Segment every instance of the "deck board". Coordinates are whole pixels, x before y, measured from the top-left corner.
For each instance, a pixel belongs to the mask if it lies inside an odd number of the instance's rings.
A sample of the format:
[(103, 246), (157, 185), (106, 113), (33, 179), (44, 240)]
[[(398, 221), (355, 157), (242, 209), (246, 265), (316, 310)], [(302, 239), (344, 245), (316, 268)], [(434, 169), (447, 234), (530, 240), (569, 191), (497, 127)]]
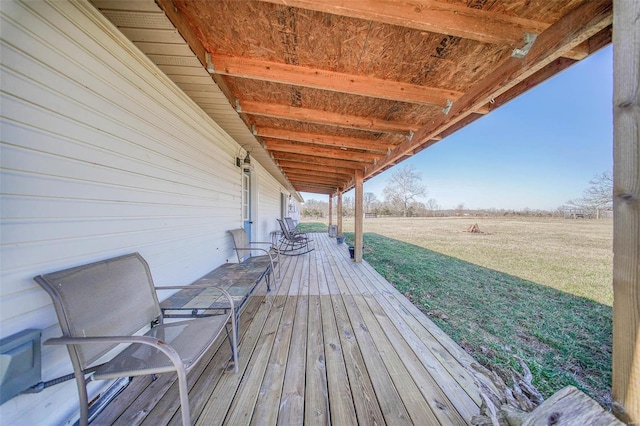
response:
[[(282, 258), (278, 287), (269, 293), (262, 287), (252, 296), (240, 318), (239, 372), (234, 375), (230, 360), (230, 349), (226, 340), (220, 338), (207, 356), (208, 362), (202, 362), (189, 375), (191, 413), (195, 425), (241, 424), (280, 425), (303, 424), (313, 425), (384, 424), (468, 424), (478, 411), (481, 398), (470, 367), (475, 361), (370, 266), (365, 262), (358, 264), (350, 261), (346, 245), (338, 245), (325, 234), (313, 234), (315, 250), (302, 256)], [(100, 415), (94, 424), (179, 424), (180, 417), (177, 387), (174, 375), (164, 375), (154, 382), (146, 377), (136, 378)]]

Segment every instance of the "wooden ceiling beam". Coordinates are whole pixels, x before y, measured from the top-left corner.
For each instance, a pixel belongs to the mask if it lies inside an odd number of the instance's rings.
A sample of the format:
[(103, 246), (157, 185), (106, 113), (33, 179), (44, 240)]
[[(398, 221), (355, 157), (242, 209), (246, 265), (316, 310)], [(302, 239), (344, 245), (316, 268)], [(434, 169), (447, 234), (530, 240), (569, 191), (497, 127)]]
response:
[(305, 186), (320, 189), (324, 189), (326, 190), (339, 188), (340, 186), (341, 185), (330, 184), (316, 183), (312, 183), (303, 181), (301, 182), (292, 182), (293, 185), (297, 187), (298, 186)]
[(249, 101), (241, 101), (239, 104), (238, 112), (250, 115), (258, 115), (281, 119), (299, 121), (376, 132), (399, 134), (407, 136), (413, 131), (417, 130), (417, 125), (389, 121), (380, 119), (359, 116), (347, 115), (339, 113), (313, 109), (294, 107), (286, 105), (273, 104)]
[(433, 138), (467, 117), (476, 110), (520, 83), (548, 65), (581, 43), (612, 24), (612, 5), (610, 0), (585, 1), (538, 36), (530, 51), (523, 59), (510, 57), (501, 66), (471, 87), (452, 107), (448, 115), (441, 115), (419, 130), (412, 139), (400, 144), (388, 155), (373, 166), (365, 169), (365, 177), (368, 177), (417, 148), (428, 146), (434, 143)]
[(342, 159), (367, 163), (372, 163), (380, 157), (380, 155), (364, 152), (360, 152), (345, 150), (338, 148), (331, 148), (321, 147), (316, 145), (296, 142), (290, 142), (279, 140), (275, 140), (265, 139), (265, 144), (268, 150), (273, 152), (277, 151), (309, 155), (329, 158)]
[(353, 177), (353, 173), (349, 174), (336, 174), (311, 170), (306, 170), (295, 168), (287, 168), (282, 171), (288, 176), (292, 174), (298, 176), (305, 176), (311, 178), (315, 177), (322, 178), (333, 178), (339, 180), (347, 180), (352, 177)]
[(612, 39), (612, 27), (608, 27), (606, 28), (563, 55), (565, 58), (569, 58), (578, 61), (584, 59), (591, 54), (603, 47), (611, 43)]
[(293, 7), (302, 8), (335, 15), (343, 16), (405, 27), (435, 33), (456, 36), (485, 43), (522, 47), (524, 32), (539, 34), (547, 28), (549, 24), (444, 2), (431, 0), (418, 0), (395, 2), (390, 6), (387, 0), (260, 0), (267, 2)]
[(283, 160), (279, 160), (278, 164), (281, 168), (286, 170), (291, 169), (300, 169), (305, 170), (311, 172), (315, 172), (317, 171), (327, 173), (343, 175), (353, 175), (354, 172), (353, 169), (344, 168), (327, 166), (328, 165), (318, 165), (306, 163), (300, 163), (292, 161)]
[[(559, 73), (577, 62), (577, 60), (570, 59), (569, 55), (564, 55), (556, 59), (535, 73), (494, 99), (494, 102), (488, 104), (489, 110), (493, 110), (503, 105), (512, 99)], [(591, 54), (609, 44), (610, 44), (612, 36), (612, 27), (608, 26), (584, 42), (579, 45), (583, 49), (587, 49), (589, 55)]]
[(341, 189), (337, 187), (319, 187), (311, 186), (300, 184), (294, 186), (295, 189), (300, 192), (305, 192), (321, 194), (326, 194), (331, 195), (335, 193)]
[(364, 169), (367, 164), (364, 163), (346, 160), (317, 157), (305, 155), (282, 152), (272, 152), (274, 159), (278, 161), (284, 160), (301, 163), (308, 163), (314, 165), (318, 165), (343, 168), (355, 170), (356, 169)]
[(462, 92), (370, 77), (299, 66), (244, 57), (236, 57), (217, 55), (212, 55), (213, 70), (217, 74), (312, 88), (403, 102), (432, 105), (438, 106), (442, 108), (446, 106), (448, 100), (454, 101), (462, 96)]
[(334, 135), (300, 132), (283, 129), (259, 127), (254, 130), (254, 135), (267, 138), (302, 142), (328, 146), (340, 147), (363, 150), (383, 154), (396, 145), (375, 140)]
[(323, 178), (335, 179), (341, 181), (349, 180), (354, 175), (349, 175), (325, 173), (320, 172), (312, 170), (313, 171), (307, 171), (300, 169), (294, 169), (288, 168), (282, 170), (284, 174), (288, 176), (292, 174), (298, 176), (302, 176), (306, 177), (310, 179), (314, 178), (318, 178), (325, 179)]
[(342, 180), (333, 178), (312, 177), (304, 176), (293, 174), (289, 175), (286, 176), (293, 185), (293, 183), (318, 184), (322, 184), (334, 186), (341, 186), (345, 183)]

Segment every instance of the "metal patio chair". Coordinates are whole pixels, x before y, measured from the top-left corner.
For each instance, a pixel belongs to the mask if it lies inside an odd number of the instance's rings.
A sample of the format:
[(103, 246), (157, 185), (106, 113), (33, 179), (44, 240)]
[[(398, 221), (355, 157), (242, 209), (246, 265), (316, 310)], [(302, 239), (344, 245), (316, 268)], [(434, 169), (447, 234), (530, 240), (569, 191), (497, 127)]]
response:
[(295, 222), (291, 217), (284, 217), (284, 222), (288, 229), (290, 234), (295, 237), (300, 236), (304, 237), (311, 241), (310, 238), (307, 233), (299, 231)]
[(281, 233), (278, 248), (279, 253), (289, 256), (295, 256), (308, 253), (315, 250), (308, 245), (313, 240), (301, 235), (292, 235), (283, 220), (277, 219), (281, 229)]
[[(269, 277), (273, 276), (275, 286), (277, 287), (277, 280), (275, 276), (275, 271), (274, 267), (278, 266), (278, 277), (280, 277), (280, 270), (279, 253), (276, 247), (270, 242), (253, 242), (249, 241), (246, 231), (241, 228), (228, 231), (232, 236), (234, 244), (234, 249), (236, 252), (239, 263), (260, 263), (269, 262), (270, 268), (266, 276), (267, 290), (271, 291)], [(255, 251), (265, 252), (265, 255), (254, 256), (253, 253)]]
[[(231, 341), (235, 371), (238, 371), (237, 335), (233, 301), (226, 291), (219, 289), (229, 301), (230, 308), (227, 314), (165, 324), (155, 290), (191, 288), (211, 288), (215, 286), (202, 285), (154, 287), (148, 263), (137, 253), (131, 254), (35, 277), (34, 279), (52, 298), (64, 337), (48, 339), (44, 345), (66, 345), (71, 358), (80, 400), (80, 425), (88, 424), (88, 398), (86, 384), (90, 381), (135, 376), (177, 372), (183, 425), (190, 425), (190, 417), (187, 382), (187, 373), (207, 351), (223, 330), (227, 330), (227, 336)], [(129, 344), (126, 348), (106, 362), (95, 365), (120, 344)], [(150, 325), (151, 329), (142, 335), (136, 334)], [(225, 328), (231, 321), (231, 332)]]

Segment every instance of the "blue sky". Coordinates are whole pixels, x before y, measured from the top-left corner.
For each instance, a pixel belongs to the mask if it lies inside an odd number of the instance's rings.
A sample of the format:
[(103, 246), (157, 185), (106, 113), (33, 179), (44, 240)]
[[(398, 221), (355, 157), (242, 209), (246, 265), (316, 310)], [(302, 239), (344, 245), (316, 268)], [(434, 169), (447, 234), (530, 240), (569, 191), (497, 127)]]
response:
[[(612, 169), (612, 78), (612, 46), (605, 48), (567, 69), (496, 110), (400, 164), (413, 164), (420, 173), (428, 192), (426, 199), (433, 197), (444, 210), (464, 202), (466, 208), (543, 209), (555, 209), (570, 199), (579, 197), (595, 175)], [(364, 192), (373, 192), (382, 201), (382, 191), (393, 168), (365, 182)], [(313, 199), (326, 200), (326, 195), (302, 193), (305, 200)], [(351, 190), (347, 195), (354, 196)]]

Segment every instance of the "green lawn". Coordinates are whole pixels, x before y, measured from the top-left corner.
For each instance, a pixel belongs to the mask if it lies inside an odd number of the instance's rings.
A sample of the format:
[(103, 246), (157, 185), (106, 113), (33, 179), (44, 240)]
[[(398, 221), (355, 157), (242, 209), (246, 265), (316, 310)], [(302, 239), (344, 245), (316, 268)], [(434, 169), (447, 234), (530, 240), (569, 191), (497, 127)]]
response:
[[(569, 383), (581, 389), (605, 406), (610, 404), (612, 326), (611, 291), (610, 222), (530, 219), (477, 221), (485, 234), (475, 235), (464, 233), (468, 220), (423, 219), (377, 219), (365, 222), (365, 231), (373, 229), (377, 232), (364, 232), (364, 258), (438, 325), (481, 363), (499, 372), (508, 379), (510, 369), (520, 370), (514, 354), (524, 359), (533, 373), (535, 385), (546, 398)], [(326, 224), (316, 227), (326, 232)], [(347, 234), (347, 242), (353, 235)]]

